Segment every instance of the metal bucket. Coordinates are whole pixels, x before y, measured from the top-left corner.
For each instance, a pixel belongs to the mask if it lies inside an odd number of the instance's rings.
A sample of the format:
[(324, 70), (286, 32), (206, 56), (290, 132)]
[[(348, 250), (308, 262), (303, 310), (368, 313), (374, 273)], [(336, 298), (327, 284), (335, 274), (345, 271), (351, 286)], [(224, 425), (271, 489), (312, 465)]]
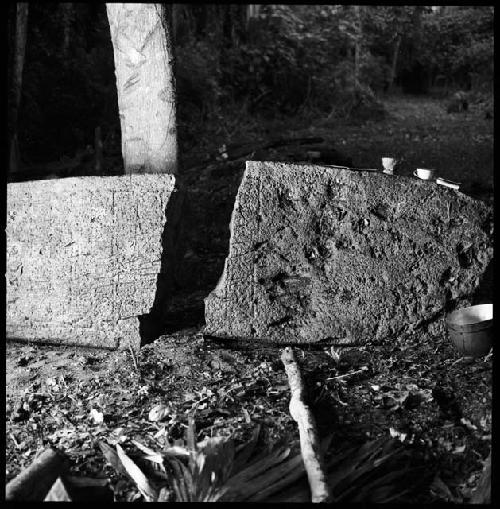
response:
[(493, 304), (482, 304), (456, 310), (447, 316), (446, 321), (450, 338), (459, 352), (465, 356), (480, 357), (486, 355), (489, 351), (493, 342)]

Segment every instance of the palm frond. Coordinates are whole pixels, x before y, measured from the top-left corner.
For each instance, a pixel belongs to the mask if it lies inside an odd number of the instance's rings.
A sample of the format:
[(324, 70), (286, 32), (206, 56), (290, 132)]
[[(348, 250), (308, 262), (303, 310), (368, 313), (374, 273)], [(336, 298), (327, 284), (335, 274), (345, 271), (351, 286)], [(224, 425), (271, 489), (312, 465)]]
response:
[[(297, 452), (292, 455), (290, 446), (274, 446), (256, 454), (260, 428), (256, 428), (247, 442), (236, 448), (233, 439), (228, 437), (208, 437), (196, 443), (196, 431), (193, 417), (188, 422), (186, 437), (187, 447), (174, 446), (160, 451), (156, 451), (137, 442), (133, 442), (143, 455), (140, 459), (151, 464), (154, 475), (160, 478), (162, 488), (159, 492), (130, 457), (117, 445), (118, 454), (106, 444), (101, 447), (108, 461), (119, 471), (124, 471), (134, 480), (146, 500), (170, 500), (190, 502), (228, 501), (269, 502), (309, 502), (311, 495), (301, 454)], [(331, 457), (327, 463), (329, 486), (336, 501), (361, 502), (377, 502), (398, 501), (412, 490), (404, 480), (426, 477), (416, 473), (422, 472), (409, 466), (409, 453), (400, 442), (389, 437), (384, 437), (344, 451)], [(321, 444), (322, 452), (326, 452), (333, 436), (328, 436)]]
[(236, 472), (240, 471), (248, 461), (254, 452), (257, 444), (261, 429), (261, 425), (257, 425), (253, 431), (250, 440), (240, 446), (236, 450), (236, 455), (233, 464), (233, 471)]
[(146, 501), (155, 501), (157, 498), (157, 492), (155, 488), (141, 470), (135, 463), (125, 452), (118, 443), (116, 446), (118, 457), (128, 474), (134, 481)]

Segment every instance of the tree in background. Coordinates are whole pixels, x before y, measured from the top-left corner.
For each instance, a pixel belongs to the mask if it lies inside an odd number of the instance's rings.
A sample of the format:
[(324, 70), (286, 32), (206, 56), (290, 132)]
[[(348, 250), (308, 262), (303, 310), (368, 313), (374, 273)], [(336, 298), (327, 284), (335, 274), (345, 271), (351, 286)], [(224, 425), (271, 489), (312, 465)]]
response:
[(426, 68), (431, 69), (433, 83), (437, 82), (451, 89), (458, 88), (469, 90), (476, 90), (493, 91), (494, 65), (494, 6), (446, 6), (423, 15), (423, 30), (425, 37), (421, 46), (421, 58)]
[(67, 57), (70, 43), (71, 27), (73, 20), (74, 14), (73, 3), (67, 2), (60, 4), (60, 8), (62, 12), (63, 37), (62, 41), (61, 52), (63, 57)]
[(11, 61), (12, 71), (9, 92), (9, 109), (8, 113), (10, 141), (9, 154), (10, 152), (9, 160), (10, 172), (19, 172), (20, 160), (18, 141), (18, 124), (19, 110), (21, 99), (25, 53), (27, 37), (27, 30), (29, 6), (28, 3), (17, 3), (15, 7), (15, 32), (13, 44), (11, 48)]
[(165, 19), (165, 10), (161, 4), (118, 4), (106, 4), (113, 46), (120, 121), (121, 125), (123, 162), (126, 173), (177, 173), (177, 145), (175, 95), (174, 78), (171, 65), (172, 55)]

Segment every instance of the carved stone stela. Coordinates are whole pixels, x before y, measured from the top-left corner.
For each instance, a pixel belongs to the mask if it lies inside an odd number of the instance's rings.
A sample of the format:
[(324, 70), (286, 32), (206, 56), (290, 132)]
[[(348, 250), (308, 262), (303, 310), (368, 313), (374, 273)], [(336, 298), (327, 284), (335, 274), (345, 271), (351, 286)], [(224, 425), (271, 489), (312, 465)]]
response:
[(154, 300), (161, 266), (162, 248), (162, 236), (165, 226), (167, 204), (175, 186), (175, 177), (171, 175), (153, 175), (146, 174), (114, 177), (85, 177), (8, 184), (7, 201), (7, 268), (6, 272), (7, 302), (7, 337), (33, 341), (108, 347), (138, 346), (140, 342), (138, 316), (149, 312)]
[(319, 166), (249, 161), (238, 193), (232, 215), (230, 249), (222, 276), (216, 288), (205, 301), (206, 332), (213, 335), (231, 337), (262, 338), (278, 342), (312, 342), (329, 339), (347, 343), (390, 337), (399, 333), (412, 331), (423, 322), (439, 315), (447, 305), (463, 303), (473, 293), (493, 255), (491, 207), (454, 190), (412, 178), (365, 171), (353, 171)]

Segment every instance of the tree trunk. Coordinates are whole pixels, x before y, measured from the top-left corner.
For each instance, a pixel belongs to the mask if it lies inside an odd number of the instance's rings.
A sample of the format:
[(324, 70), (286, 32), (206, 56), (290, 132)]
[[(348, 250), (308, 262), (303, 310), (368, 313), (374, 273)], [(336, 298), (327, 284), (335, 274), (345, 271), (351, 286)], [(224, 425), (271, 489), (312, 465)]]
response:
[(177, 173), (177, 151), (175, 86), (171, 63), (172, 51), (164, 16), (165, 12), (162, 4), (145, 4), (107, 3), (106, 7), (114, 53), (115, 67), (122, 138), (122, 153), (126, 173)]
[(247, 7), (247, 20), (258, 17), (259, 15), (260, 10), (261, 6), (260, 4), (248, 4)]
[(16, 6), (16, 21), (15, 38), (13, 46), (13, 68), (10, 91), (9, 113), (10, 154), (9, 159), (10, 173), (19, 171), (20, 161), (18, 143), (18, 116), (21, 97), (22, 85), (22, 79), (24, 64), (27, 35), (27, 27), (29, 7), (29, 3), (18, 3)]
[(62, 10), (63, 37), (63, 39), (61, 50), (63, 57), (66, 57), (68, 52), (70, 41), (70, 36), (71, 26), (73, 15), (73, 3), (61, 3), (60, 6)]
[(177, 41), (178, 24), (180, 16), (180, 13), (182, 9), (182, 5), (178, 4), (171, 4), (171, 35), (172, 43), (175, 45)]
[(258, 26), (258, 22), (261, 5), (259, 4), (248, 4), (247, 9), (245, 22), (245, 26), (247, 35), (247, 40), (253, 44), (257, 42), (258, 36), (258, 32), (255, 30)]
[(394, 46), (393, 54), (389, 78), (388, 87), (388, 93), (392, 92), (396, 74), (398, 55), (399, 57), (399, 51), (401, 43), (401, 35), (397, 34)]
[(355, 85), (358, 86), (360, 82), (360, 68), (361, 50), (362, 36), (361, 13), (361, 6), (355, 5), (354, 7), (356, 32), (355, 36), (354, 57), (354, 77)]
[(417, 58), (420, 52), (422, 37), (422, 20), (423, 6), (419, 5), (420, 6), (415, 6), (412, 16), (412, 29), (411, 52), (411, 56), (413, 62)]

